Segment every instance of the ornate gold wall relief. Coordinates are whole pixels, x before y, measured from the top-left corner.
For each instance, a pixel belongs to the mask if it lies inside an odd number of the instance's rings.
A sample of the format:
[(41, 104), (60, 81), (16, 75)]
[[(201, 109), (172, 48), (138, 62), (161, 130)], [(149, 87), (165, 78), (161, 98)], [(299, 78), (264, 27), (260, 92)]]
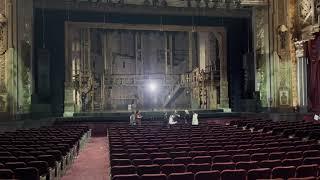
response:
[(6, 53), (8, 48), (7, 37), (7, 18), (5, 15), (5, 0), (0, 0), (0, 112), (2, 112), (6, 111), (6, 97), (5, 93), (7, 92), (6, 81)]

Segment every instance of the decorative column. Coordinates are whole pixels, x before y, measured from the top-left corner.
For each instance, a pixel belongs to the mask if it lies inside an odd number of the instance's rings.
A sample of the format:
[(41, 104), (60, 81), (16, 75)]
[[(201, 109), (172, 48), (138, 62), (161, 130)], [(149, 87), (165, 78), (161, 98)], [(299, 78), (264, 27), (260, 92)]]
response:
[(188, 70), (190, 73), (193, 69), (193, 65), (194, 53), (194, 34), (191, 30), (191, 32), (188, 32), (189, 38), (188, 37), (189, 41), (189, 53), (188, 66)]
[[(71, 38), (69, 37), (70, 35), (70, 26), (68, 22), (65, 22), (65, 90), (64, 109), (64, 116), (66, 117), (73, 116), (73, 114), (75, 111), (74, 92), (74, 88), (72, 80), (72, 67), (71, 54), (69, 51), (71, 47), (70, 42)], [(79, 79), (81, 78), (80, 76)]]
[(6, 13), (6, 5), (5, 0), (0, 0), (0, 113), (4, 113), (8, 112), (7, 86), (7, 63), (6, 61), (8, 57), (8, 30), (8, 21), (7, 17), (8, 13)]
[(307, 76), (307, 59), (305, 56), (304, 47), (305, 43), (302, 41), (297, 41), (299, 42), (295, 42), (296, 51), (297, 67), (297, 72), (296, 76), (297, 80), (298, 100), (298, 105), (301, 113), (302, 112), (306, 112), (308, 111), (307, 106), (308, 108), (308, 96), (307, 91), (308, 93), (307, 84), (308, 81)]

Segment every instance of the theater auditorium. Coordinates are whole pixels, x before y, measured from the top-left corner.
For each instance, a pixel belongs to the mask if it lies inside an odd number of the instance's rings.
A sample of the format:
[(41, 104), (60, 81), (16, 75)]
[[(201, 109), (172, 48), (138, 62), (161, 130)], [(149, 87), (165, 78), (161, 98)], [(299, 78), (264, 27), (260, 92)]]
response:
[(0, 0), (0, 180), (269, 180), (320, 180), (320, 0)]

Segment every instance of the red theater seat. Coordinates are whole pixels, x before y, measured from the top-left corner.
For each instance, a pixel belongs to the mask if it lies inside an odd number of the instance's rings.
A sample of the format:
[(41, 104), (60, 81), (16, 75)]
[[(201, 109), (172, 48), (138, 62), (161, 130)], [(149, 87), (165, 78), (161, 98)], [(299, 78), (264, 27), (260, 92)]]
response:
[(173, 173), (168, 176), (168, 180), (194, 180), (194, 174), (192, 173)]
[(211, 163), (212, 161), (212, 160), (211, 156), (197, 156), (193, 158), (192, 161), (194, 163), (198, 164), (207, 163)]
[(152, 163), (153, 162), (149, 159), (133, 159), (132, 162), (132, 164), (136, 166), (143, 165), (151, 165)]
[(259, 168), (258, 162), (256, 161), (249, 161), (247, 162), (240, 162), (236, 163), (236, 169), (243, 169), (249, 171), (247, 170), (255, 169)]
[(245, 162), (250, 161), (250, 155), (248, 154), (243, 154), (239, 155), (234, 155), (232, 158), (233, 162)]
[(231, 162), (232, 160), (232, 156), (228, 155), (221, 155), (217, 156), (214, 156), (212, 161), (214, 162), (212, 163), (218, 163)]
[(141, 176), (140, 179), (141, 180), (167, 180), (167, 176), (164, 174), (145, 174)]
[(282, 161), (282, 165), (285, 166), (293, 166), (297, 167), (301, 165), (302, 165), (303, 159), (302, 158), (298, 158), (296, 159), (285, 159)]
[(174, 158), (173, 163), (176, 164), (184, 164), (185, 165), (193, 163), (192, 162), (192, 158), (190, 157), (176, 157), (178, 158)]
[(211, 164), (209, 163), (204, 163), (202, 164), (189, 164), (187, 167), (187, 171), (189, 172), (196, 173), (202, 171), (210, 171), (211, 169)]
[(269, 168), (262, 168), (258, 169), (253, 169), (248, 171), (247, 178), (249, 180), (265, 179), (269, 179), (271, 175), (271, 169)]
[(216, 170), (220, 171), (227, 170), (232, 170), (236, 168), (236, 167), (235, 163), (231, 162), (226, 162), (228, 163), (214, 163), (212, 166), (212, 170)]
[(138, 175), (134, 174), (129, 175), (131, 174), (127, 175), (116, 175), (111, 179), (114, 180), (140, 180)]
[(137, 171), (140, 176), (144, 174), (159, 174), (160, 172), (160, 166), (158, 165), (141, 165), (137, 167)]
[(218, 171), (200, 171), (202, 172), (197, 172), (195, 175), (195, 180), (220, 180), (220, 172)]
[(116, 175), (121, 175), (132, 174), (136, 174), (136, 170), (135, 166), (129, 165), (131, 166), (115, 166), (111, 168), (111, 173), (113, 176)]
[(316, 165), (304, 165), (297, 167), (296, 172), (296, 177), (302, 178), (305, 177), (316, 177), (318, 174), (318, 166)]
[(245, 170), (225, 170), (221, 172), (221, 180), (246, 180), (246, 178), (247, 174)]
[(181, 164), (167, 164), (162, 166), (161, 167), (161, 172), (164, 174), (168, 175), (172, 173), (181, 173), (186, 172), (186, 168), (185, 165)]
[(170, 158), (156, 158), (153, 160), (153, 164), (157, 164), (161, 166), (165, 164), (172, 164), (172, 159)]
[(280, 167), (277, 167), (272, 170), (272, 178), (279, 178), (286, 179), (295, 177), (295, 169), (297, 169), (293, 166), (284, 166)]
[(282, 164), (281, 160), (264, 160), (266, 161), (261, 161), (260, 163), (260, 167), (264, 168), (268, 168), (273, 169), (273, 168), (281, 166)]

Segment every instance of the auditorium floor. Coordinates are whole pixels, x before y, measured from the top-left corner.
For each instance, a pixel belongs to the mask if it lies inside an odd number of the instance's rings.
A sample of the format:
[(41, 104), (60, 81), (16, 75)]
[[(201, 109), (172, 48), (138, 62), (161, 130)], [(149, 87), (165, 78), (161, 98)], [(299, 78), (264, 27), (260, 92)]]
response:
[(71, 168), (67, 171), (66, 175), (61, 179), (64, 180), (109, 180), (109, 156), (107, 152), (108, 146), (106, 137), (92, 137), (89, 142), (86, 146), (80, 153), (80, 154), (74, 162)]

